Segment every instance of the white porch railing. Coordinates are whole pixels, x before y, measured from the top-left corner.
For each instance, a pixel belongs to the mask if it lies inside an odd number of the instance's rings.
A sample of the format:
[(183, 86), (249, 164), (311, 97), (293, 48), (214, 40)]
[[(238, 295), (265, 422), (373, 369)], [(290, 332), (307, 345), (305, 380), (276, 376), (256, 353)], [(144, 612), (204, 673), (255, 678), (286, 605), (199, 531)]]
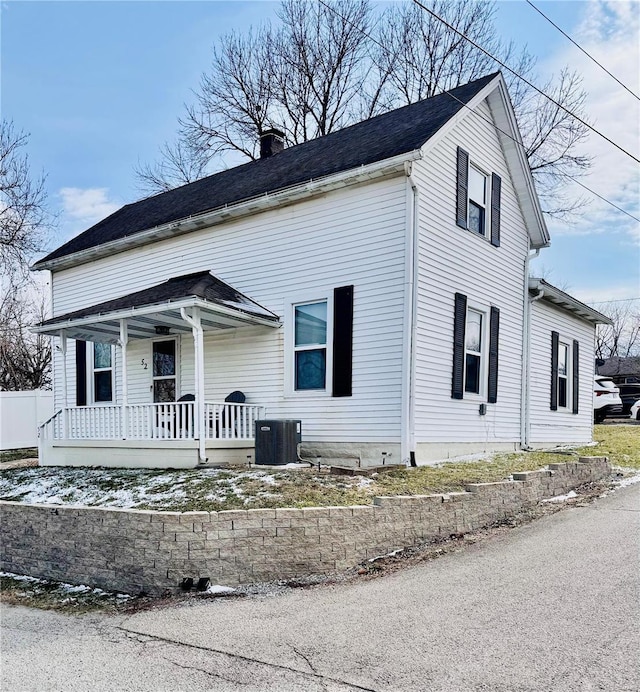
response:
[(61, 410), (40, 427), (41, 440), (127, 440), (193, 440), (199, 438), (200, 430), (206, 440), (253, 440), (255, 421), (266, 416), (263, 405), (205, 402), (204, 407), (204, 419), (200, 426), (196, 425), (195, 401), (181, 402), (117, 405), (78, 407), (68, 407)]

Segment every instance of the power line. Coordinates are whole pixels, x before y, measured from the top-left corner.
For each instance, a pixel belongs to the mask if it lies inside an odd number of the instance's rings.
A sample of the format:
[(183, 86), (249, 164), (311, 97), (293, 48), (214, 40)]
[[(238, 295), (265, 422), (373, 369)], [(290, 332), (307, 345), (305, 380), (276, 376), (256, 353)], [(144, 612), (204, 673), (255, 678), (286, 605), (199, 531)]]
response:
[(527, 3), (562, 34), (576, 47), (611, 77), (621, 86), (634, 97), (640, 101), (640, 97), (635, 93), (622, 82), (587, 51), (584, 49), (560, 27), (556, 24), (535, 5), (530, 0), (526, 0)]
[[(434, 12), (428, 8), (418, 0), (413, 0), (413, 2), (433, 17), (442, 23), (498, 64), (518, 78), (538, 93), (546, 98), (563, 111), (587, 128), (605, 140), (638, 163), (640, 163), (640, 159), (628, 151), (568, 109), (552, 97), (547, 94), (524, 77), (519, 74), (505, 63), (496, 57)], [(318, 0), (324, 5), (323, 0)]]
[[(444, 92), (477, 117), (491, 125), (494, 129), (513, 141), (522, 149), (526, 157), (527, 153), (522, 142), (500, 128), (491, 120), (475, 110), (459, 99), (450, 92)], [(580, 181), (576, 178), (565, 174), (555, 173), (571, 180), (595, 196), (627, 216), (640, 223), (640, 219), (602, 195), (596, 192)], [(318, 2), (355, 28), (356, 28), (390, 55), (389, 49), (383, 44), (325, 2), (324, 0), (318, 0)]]
[(591, 301), (587, 304), (594, 305), (598, 305), (614, 303), (632, 302), (640, 300), (640, 296), (634, 298), (620, 299), (611, 300), (605, 301)]

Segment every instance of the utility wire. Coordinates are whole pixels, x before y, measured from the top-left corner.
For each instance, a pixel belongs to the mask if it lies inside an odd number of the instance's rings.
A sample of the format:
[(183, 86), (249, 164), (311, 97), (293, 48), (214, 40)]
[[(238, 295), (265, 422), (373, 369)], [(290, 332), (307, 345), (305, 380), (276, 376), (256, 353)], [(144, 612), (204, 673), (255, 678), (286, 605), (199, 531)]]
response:
[[(494, 129), (513, 141), (520, 147), (527, 157), (527, 152), (522, 142), (500, 128), (491, 120), (475, 110), (459, 99), (449, 91), (444, 92), (477, 117), (491, 125)], [(595, 196), (627, 216), (640, 223), (640, 219), (616, 204), (607, 198), (596, 192), (580, 181), (577, 178), (564, 174), (555, 173), (571, 180)], [(355, 28), (383, 49), (388, 54), (390, 54), (389, 49), (383, 44), (372, 36), (322, 0), (318, 0), (318, 2)]]
[(622, 299), (618, 299), (606, 301), (592, 301), (588, 304), (595, 305), (599, 305), (613, 303), (632, 302), (638, 300), (640, 300), (640, 296), (633, 298)]
[[(496, 57), (434, 12), (427, 7), (419, 0), (412, 1), (430, 15), (442, 23), (498, 64), (518, 78), (538, 93), (546, 98), (559, 108), (593, 132), (608, 142), (636, 162), (640, 163), (640, 159), (628, 151), (568, 109), (552, 97), (547, 94), (524, 77), (519, 74), (505, 63)], [(324, 5), (323, 0), (318, 0)]]
[(560, 27), (556, 24), (545, 14), (530, 0), (525, 1), (537, 12), (553, 26), (575, 46), (612, 78), (621, 86), (634, 97), (640, 101), (640, 97), (622, 82), (587, 51), (584, 49)]

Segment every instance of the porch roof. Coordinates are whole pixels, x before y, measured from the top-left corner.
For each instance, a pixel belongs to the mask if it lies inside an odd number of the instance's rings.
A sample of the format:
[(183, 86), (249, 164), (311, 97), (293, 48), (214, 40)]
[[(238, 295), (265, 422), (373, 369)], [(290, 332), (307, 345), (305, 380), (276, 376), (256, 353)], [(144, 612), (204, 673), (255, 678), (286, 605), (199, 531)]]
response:
[(204, 271), (172, 278), (160, 284), (107, 301), (46, 320), (33, 329), (37, 332), (56, 336), (62, 329), (71, 338), (113, 343), (118, 341), (120, 334), (120, 320), (126, 319), (129, 339), (152, 338), (164, 334), (191, 333), (191, 326), (181, 317), (181, 308), (200, 308), (202, 326), (205, 331), (251, 325), (280, 326), (280, 317), (208, 272)]

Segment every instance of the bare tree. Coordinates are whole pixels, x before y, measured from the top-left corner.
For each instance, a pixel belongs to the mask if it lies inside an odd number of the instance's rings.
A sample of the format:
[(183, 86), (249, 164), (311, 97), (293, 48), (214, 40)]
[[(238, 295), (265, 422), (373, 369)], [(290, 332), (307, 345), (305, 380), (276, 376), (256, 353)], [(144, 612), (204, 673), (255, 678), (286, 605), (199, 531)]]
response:
[(596, 336), (596, 348), (595, 352), (596, 358), (604, 360), (613, 357), (624, 358), (634, 356), (640, 356), (640, 301), (626, 301), (624, 302), (612, 302), (598, 305), (597, 309), (612, 320), (613, 325), (598, 325)]
[(47, 318), (47, 302), (43, 290), (32, 284), (27, 284), (18, 289), (3, 292), (0, 301), (0, 390), (11, 391), (51, 388), (51, 339), (41, 334), (34, 334), (30, 331), (32, 325)]
[[(200, 178), (207, 164), (221, 164), (221, 156), (231, 152), (253, 160), (259, 153), (259, 135), (270, 127), (282, 128), (289, 144), (297, 144), (325, 134), (388, 109), (390, 104), (384, 102), (384, 85), (388, 75), (372, 59), (370, 52), (371, 8), (369, 0), (334, 0), (328, 9), (324, 4), (308, 0), (283, 0), (278, 15), (280, 20), (277, 29), (268, 24), (243, 34), (233, 32), (223, 36), (214, 52), (211, 69), (203, 75), (193, 104), (187, 106), (185, 115), (179, 119), (179, 136), (176, 144), (164, 146), (160, 153), (160, 164), (137, 168), (141, 189), (152, 193)], [(197, 162), (191, 169), (182, 165), (177, 172), (173, 160), (185, 157)]]
[[(553, 102), (583, 117), (585, 96), (580, 75), (565, 68), (555, 79), (548, 80), (540, 89), (554, 99), (546, 98), (509, 71), (505, 75), (523, 139), (523, 144), (546, 214), (567, 219), (584, 204), (584, 199), (569, 199), (564, 193), (569, 179), (587, 172), (590, 166), (590, 158), (575, 153), (576, 148), (588, 135), (588, 128)], [(380, 26), (376, 54), (377, 61), (390, 67), (389, 82), (402, 105), (440, 93), (500, 68), (499, 64), (415, 3), (395, 5), (388, 9)], [(505, 44), (500, 40), (494, 23), (496, 3), (471, 0), (430, 0), (422, 3), (449, 24), (532, 83), (536, 83), (535, 60), (525, 48), (518, 52), (513, 43)]]
[(2, 120), (0, 124), (0, 272), (5, 276), (25, 278), (30, 258), (43, 247), (46, 240), (51, 220), (46, 208), (45, 176), (32, 177), (27, 154), (23, 150), (28, 141), (28, 135), (16, 129), (11, 121)]
[[(233, 152), (251, 160), (257, 156), (259, 134), (272, 125), (284, 130), (288, 144), (300, 143), (385, 111), (429, 97), (499, 69), (495, 61), (413, 2), (396, 3), (374, 16), (370, 0), (282, 0), (277, 29), (268, 24), (243, 34), (233, 33), (224, 36), (214, 54), (211, 70), (202, 77), (195, 104), (187, 107), (180, 124), (178, 143), (161, 150), (161, 164), (137, 171), (144, 189), (153, 192), (191, 181), (212, 170), (222, 155)], [(586, 138), (587, 128), (509, 73), (505, 74), (524, 139), (524, 144), (547, 214), (568, 217), (583, 202), (563, 196), (568, 180), (589, 170), (589, 158), (575, 154), (577, 145)], [(473, 0), (425, 0), (426, 5), (453, 27), (531, 81), (535, 81), (535, 59), (528, 53), (502, 41), (495, 26), (496, 3)], [(578, 75), (564, 69), (556, 79), (549, 80), (542, 88), (563, 105), (583, 117), (585, 95)], [(195, 163), (192, 167), (174, 164), (185, 156)]]

